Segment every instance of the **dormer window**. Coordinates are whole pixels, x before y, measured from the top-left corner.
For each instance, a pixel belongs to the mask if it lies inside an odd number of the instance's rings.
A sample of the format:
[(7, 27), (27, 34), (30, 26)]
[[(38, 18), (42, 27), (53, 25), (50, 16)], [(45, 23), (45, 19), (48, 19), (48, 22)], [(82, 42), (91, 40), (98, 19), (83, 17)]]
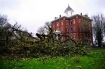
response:
[(78, 18), (78, 16), (75, 17)]

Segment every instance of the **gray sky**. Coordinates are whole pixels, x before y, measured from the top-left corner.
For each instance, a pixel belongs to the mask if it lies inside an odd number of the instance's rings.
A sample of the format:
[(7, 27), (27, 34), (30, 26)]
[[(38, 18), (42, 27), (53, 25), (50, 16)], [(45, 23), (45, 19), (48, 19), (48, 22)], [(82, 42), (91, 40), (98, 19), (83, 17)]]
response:
[(105, 14), (105, 0), (0, 0), (0, 14), (2, 14), (3, 16), (3, 14), (8, 16), (9, 20), (10, 23), (13, 24), (17, 21), (19, 25), (20, 24), (24, 27), (28, 29), (29, 33), (30, 32), (36, 33), (38, 28), (41, 26), (43, 26), (46, 21), (50, 21), (54, 20), (54, 17), (59, 17), (60, 13), (62, 16), (65, 15), (64, 12), (68, 5), (68, 3), (73, 10), (74, 10), (74, 14), (80, 14), (82, 12), (84, 14), (88, 14), (90, 16), (101, 13), (104, 14)]

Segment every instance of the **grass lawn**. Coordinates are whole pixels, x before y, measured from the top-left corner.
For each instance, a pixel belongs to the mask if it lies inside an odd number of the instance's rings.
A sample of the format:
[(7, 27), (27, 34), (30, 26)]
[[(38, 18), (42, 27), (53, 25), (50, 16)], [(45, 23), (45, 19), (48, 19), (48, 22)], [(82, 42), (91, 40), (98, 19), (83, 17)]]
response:
[(105, 69), (105, 49), (100, 49), (102, 50), (94, 50), (92, 51), (90, 56), (83, 56), (67, 57), (68, 58), (64, 57), (59, 57), (55, 58), (57, 57), (49, 58), (30, 58), (18, 60), (0, 60), (0, 69)]

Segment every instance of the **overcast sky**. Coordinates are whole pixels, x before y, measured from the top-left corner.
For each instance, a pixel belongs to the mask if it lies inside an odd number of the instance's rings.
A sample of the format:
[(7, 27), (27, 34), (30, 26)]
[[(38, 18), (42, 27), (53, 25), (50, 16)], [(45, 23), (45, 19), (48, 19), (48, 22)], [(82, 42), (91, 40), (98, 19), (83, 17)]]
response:
[(88, 14), (90, 16), (102, 13), (103, 14), (105, 14), (105, 0), (0, 0), (0, 14), (5, 15), (7, 15), (9, 19), (9, 21), (11, 24), (15, 24), (13, 23), (18, 22), (18, 24), (20, 24), (24, 27), (28, 29), (29, 33), (30, 32), (36, 33), (38, 28), (41, 26), (43, 26), (46, 21), (50, 21), (54, 20), (54, 17), (59, 17), (60, 13), (63, 17), (65, 15), (64, 12), (68, 5), (68, 3), (73, 10), (74, 10), (74, 14), (81, 14), (79, 13)]

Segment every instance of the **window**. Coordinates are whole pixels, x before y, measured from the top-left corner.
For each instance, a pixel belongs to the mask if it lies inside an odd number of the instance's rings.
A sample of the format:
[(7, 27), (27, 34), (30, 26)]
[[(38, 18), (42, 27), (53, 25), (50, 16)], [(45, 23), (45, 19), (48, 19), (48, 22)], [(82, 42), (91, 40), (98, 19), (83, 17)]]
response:
[(63, 25), (63, 20), (61, 20), (61, 25)]
[(61, 37), (61, 41), (65, 40), (63, 39), (65, 38)]
[(54, 24), (53, 27), (54, 29)]
[(72, 20), (70, 20), (70, 24), (72, 24)]
[(74, 33), (74, 40), (76, 37), (76, 33)]
[(68, 32), (68, 27), (66, 27), (66, 31)]
[(75, 17), (78, 18), (78, 16)]
[(80, 29), (79, 27), (81, 33), (82, 29), (80, 26)]
[(75, 19), (73, 19), (73, 24), (75, 24)]
[(72, 40), (72, 32), (70, 35), (70, 36)]
[(91, 23), (89, 21), (89, 27), (91, 27)]
[(88, 27), (89, 32), (90, 31), (90, 27)]
[(79, 19), (79, 24), (81, 21), (81, 19)]
[(82, 37), (82, 33), (79, 34), (81, 40)]
[(68, 32), (66, 35), (69, 36)]
[(73, 27), (73, 31), (76, 31), (76, 27), (74, 25)]
[(67, 19), (66, 21), (66, 25), (69, 25), (69, 21)]
[(65, 20), (65, 18), (62, 19)]
[(59, 31), (59, 28), (56, 29)]
[(59, 26), (59, 23), (57, 21), (57, 26)]

